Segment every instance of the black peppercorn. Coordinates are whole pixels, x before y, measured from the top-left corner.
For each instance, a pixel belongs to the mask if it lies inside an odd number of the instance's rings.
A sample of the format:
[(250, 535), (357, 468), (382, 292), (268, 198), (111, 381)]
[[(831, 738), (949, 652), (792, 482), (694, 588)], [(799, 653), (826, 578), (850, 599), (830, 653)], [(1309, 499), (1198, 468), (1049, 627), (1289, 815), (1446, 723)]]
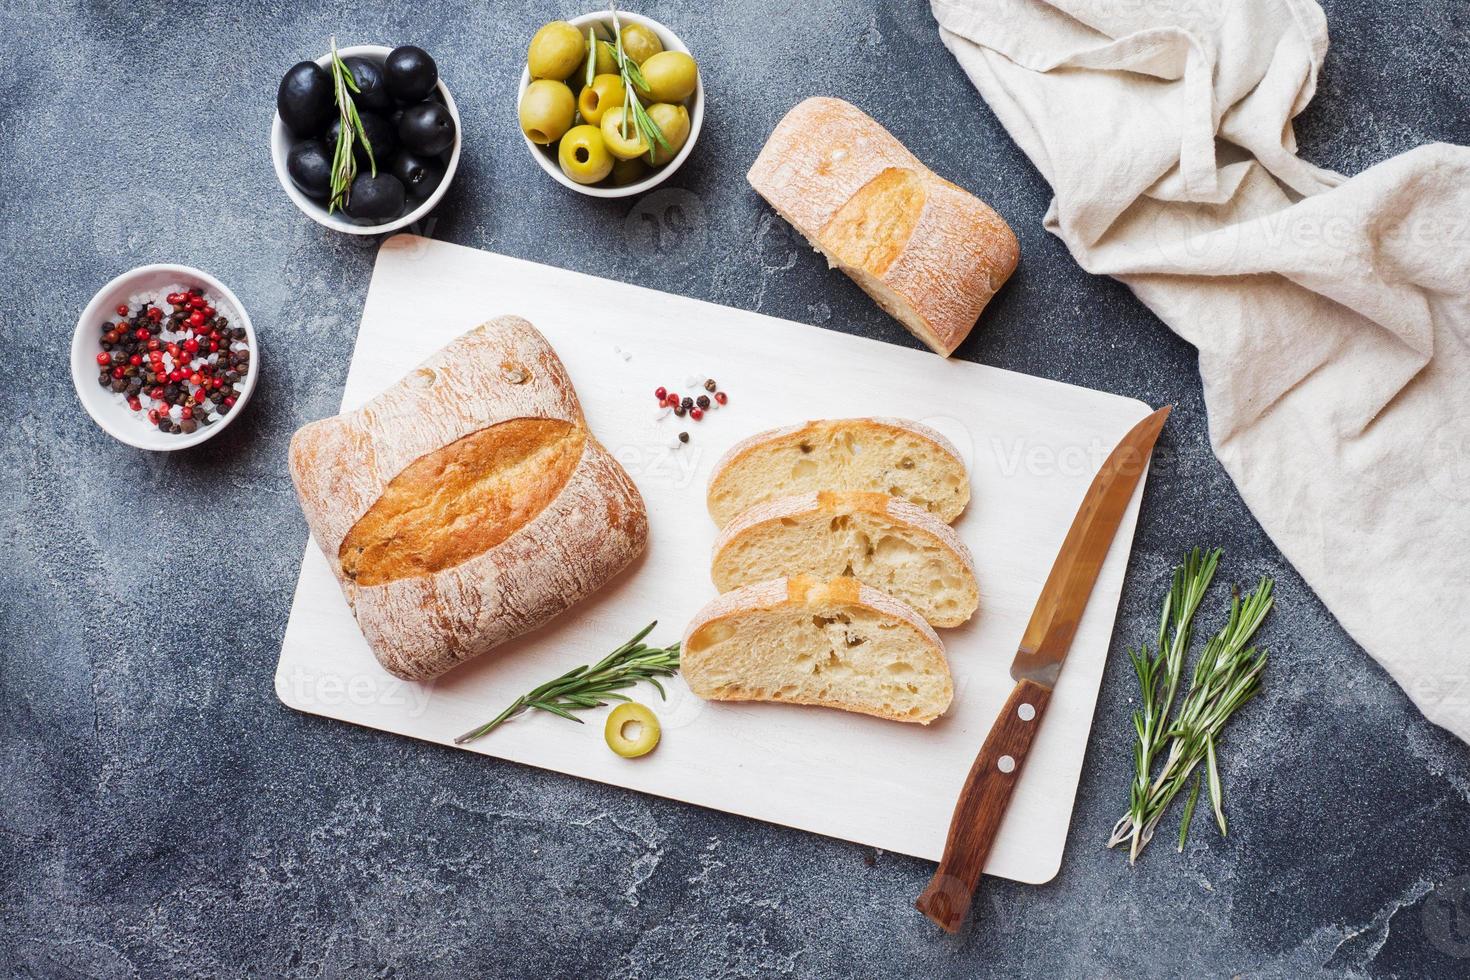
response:
[(703, 386), (706, 391), (713, 393), (718, 387), (714, 379), (708, 379), (704, 382)]
[(701, 409), (708, 409), (710, 405), (710, 398), (706, 395), (700, 395), (696, 400), (696, 405)]
[(692, 398), (686, 395), (681, 402), (681, 407), (686, 411), (693, 407), (694, 403)]
[(687, 431), (679, 432), (678, 438), (681, 443), (687, 443), (689, 440), (689, 435)]
[(687, 411), (682, 403), (673, 407), (674, 414), (678, 417), (684, 417)]

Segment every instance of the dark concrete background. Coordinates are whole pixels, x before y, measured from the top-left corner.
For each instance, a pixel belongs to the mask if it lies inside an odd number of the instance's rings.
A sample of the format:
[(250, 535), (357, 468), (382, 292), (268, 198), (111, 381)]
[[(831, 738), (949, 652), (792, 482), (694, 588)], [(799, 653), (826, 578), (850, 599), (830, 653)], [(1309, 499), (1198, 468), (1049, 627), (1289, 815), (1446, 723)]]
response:
[[(942, 47), (922, 4), (788, 0), (642, 3), (695, 46), (710, 94), (705, 136), (667, 195), (636, 205), (664, 221), (661, 248), (627, 202), (597, 202), (564, 192), (530, 164), (515, 129), (514, 86), (526, 40), (541, 21), (582, 11), (580, 4), (35, 4), (0, 0), (0, 304), (13, 377), (0, 391), (5, 428), (0, 473), (8, 578), (0, 608), (0, 960), (9, 976), (955, 976), (1054, 975), (1465, 976), (1470, 970), (1470, 750), (1430, 724), (1337, 625), (1258, 528), (1209, 451), (1194, 356), (1119, 285), (1083, 274), (1040, 225), (1049, 193)], [(290, 432), (337, 405), (377, 244), (328, 233), (297, 213), (275, 182), (265, 142), (277, 77), (293, 61), (319, 53), (332, 32), (344, 41), (417, 42), (433, 52), (460, 105), (467, 137), (462, 172), (424, 234), (914, 346), (908, 335), (792, 236), (747, 187), (742, 175), (776, 119), (804, 94), (832, 93), (862, 105), (939, 171), (990, 200), (1020, 235), (1024, 263), (958, 356), (1177, 406), (1149, 489), (1063, 870), (1044, 888), (986, 881), (975, 927), (955, 940), (941, 936), (911, 908), (931, 864), (292, 713), (274, 699), (271, 680), (306, 533), (283, 464)], [(1223, 754), (1234, 828), (1226, 840), (1200, 819), (1185, 854), (1162, 841), (1134, 868), (1101, 845), (1126, 796), (1133, 682), (1123, 650), (1151, 634), (1162, 583), (1181, 550), (1196, 544), (1226, 547), (1223, 579), (1279, 578), (1280, 609), (1262, 635), (1274, 654), (1265, 694), (1235, 721)], [(244, 417), (201, 451), (153, 457), (112, 442), (83, 415), (69, 386), (65, 354), (75, 316), (106, 279), (137, 264), (174, 260), (210, 269), (238, 292), (262, 336), (264, 378)], [(1470, 141), (1470, 6), (1461, 0), (1327, 2), (1333, 44), (1316, 101), (1299, 122), (1305, 156), (1351, 173), (1428, 140)]]

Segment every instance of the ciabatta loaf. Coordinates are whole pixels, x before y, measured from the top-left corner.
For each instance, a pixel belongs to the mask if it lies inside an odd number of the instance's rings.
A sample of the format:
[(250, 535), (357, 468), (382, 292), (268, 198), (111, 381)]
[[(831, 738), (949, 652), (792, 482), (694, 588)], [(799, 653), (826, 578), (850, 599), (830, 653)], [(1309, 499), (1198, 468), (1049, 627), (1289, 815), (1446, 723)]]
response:
[(528, 321), (501, 316), (458, 338), (363, 408), (304, 426), (291, 440), (288, 466), (310, 529), (332, 568), (371, 648), (386, 669), (403, 679), (427, 680), (551, 619), (602, 585), (642, 551), (648, 534), (643, 500), (625, 471), (589, 432), (567, 372), (551, 346)]
[(947, 710), (954, 692), (941, 641), (919, 615), (902, 603), (849, 577), (819, 582), (803, 575), (744, 587), (717, 597), (694, 617), (681, 646), (681, 673), (693, 692), (704, 699), (777, 701), (831, 707), (899, 721), (927, 724)]
[(955, 447), (940, 433), (920, 423), (888, 417), (812, 421), (801, 425), (764, 432), (738, 443), (716, 464), (709, 483), (707, 506), (717, 525), (724, 527), (732, 518), (756, 504), (784, 496), (828, 490), (849, 490), (882, 493), (909, 501), (947, 522), (953, 521), (968, 503), (970, 494), (967, 470)]
[(711, 575), (720, 592), (800, 572), (823, 580), (850, 575), (908, 604), (934, 627), (956, 627), (968, 620), (978, 606), (979, 596), (972, 556), (955, 531), (923, 509), (884, 494), (824, 491), (781, 498), (756, 505), (734, 518), (723, 530), (714, 545)]
[(838, 268), (852, 278), (886, 310), (933, 350), (947, 357), (969, 333), (986, 304), (1012, 273), (1020, 256), (1017, 240), (1006, 222), (980, 199), (933, 173), (877, 122), (844, 100), (817, 97), (800, 102), (779, 122), (747, 175), (751, 186)]

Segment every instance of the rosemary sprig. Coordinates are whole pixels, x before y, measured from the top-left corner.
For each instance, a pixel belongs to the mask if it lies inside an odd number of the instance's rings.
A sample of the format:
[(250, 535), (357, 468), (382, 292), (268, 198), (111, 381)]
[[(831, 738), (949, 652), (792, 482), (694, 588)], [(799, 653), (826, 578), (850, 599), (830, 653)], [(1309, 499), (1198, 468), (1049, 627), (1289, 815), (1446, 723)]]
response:
[[(1130, 864), (1146, 846), (1171, 802), (1186, 786), (1199, 765), (1205, 762), (1212, 809), (1223, 835), (1228, 832), (1216, 754), (1217, 739), (1229, 718), (1258, 692), (1267, 656), (1247, 645), (1273, 605), (1271, 579), (1263, 577), (1257, 589), (1243, 598), (1235, 592), (1226, 626), (1209, 640), (1193, 670), (1189, 687), (1172, 724), (1168, 720), (1182, 674), (1184, 654), (1188, 650), (1193, 618), (1221, 557), (1218, 550), (1202, 557), (1197, 548), (1176, 571), (1161, 619), (1158, 652), (1150, 656), (1146, 648), (1130, 654), (1139, 680), (1144, 705), (1135, 715), (1135, 777), (1131, 785), (1129, 810), (1115, 825), (1108, 847), (1130, 842)], [(1161, 771), (1153, 776), (1153, 762), (1164, 753)], [(1188, 829), (1182, 826), (1179, 838), (1181, 849)], [(1186, 823), (1193, 813), (1192, 801), (1186, 807)]]
[(621, 27), (615, 3), (609, 3), (614, 27), (614, 41), (611, 49), (622, 78), (625, 96), (620, 126), (622, 138), (628, 139), (630, 124), (634, 134), (641, 137), (648, 145), (648, 158), (650, 163), (656, 162), (655, 145), (672, 154), (672, 148), (664, 136), (660, 128), (648, 115), (637, 95), (634, 87), (648, 93), (650, 87), (639, 66), (626, 56), (623, 47)]
[[(1176, 696), (1186, 654), (1191, 643), (1194, 619), (1204, 595), (1213, 580), (1222, 552), (1218, 549), (1203, 555), (1197, 547), (1174, 572), (1170, 589), (1163, 604), (1155, 650), (1151, 656), (1146, 645), (1129, 653), (1142, 692), (1142, 708), (1132, 716), (1137, 736), (1134, 749), (1135, 775), (1130, 788), (1130, 817), (1136, 817), (1138, 826), (1142, 825), (1150, 787), (1154, 759), (1164, 743), (1168, 728), (1169, 713)], [(1141, 846), (1135, 833), (1131, 859), (1135, 859)]]
[(679, 669), (679, 643), (663, 648), (651, 648), (641, 642), (657, 624), (656, 620), (595, 665), (578, 667), (518, 698), (491, 721), (456, 738), (454, 743), (461, 745), (482, 737), (506, 721), (530, 709), (542, 710), (582, 724), (572, 711), (606, 706), (606, 700), (629, 701), (629, 697), (615, 692), (647, 679), (665, 700), (666, 692), (657, 677), (672, 676)]
[(365, 135), (361, 120), (351, 95), (360, 91), (350, 71), (339, 56), (336, 38), (331, 37), (331, 67), (335, 102), (339, 111), (340, 127), (333, 158), (329, 214), (339, 209), (345, 209), (350, 202), (351, 186), (357, 173), (357, 163), (352, 148), (355, 140), (363, 147), (369, 160), (372, 175), (376, 177), (376, 163), (372, 147)]

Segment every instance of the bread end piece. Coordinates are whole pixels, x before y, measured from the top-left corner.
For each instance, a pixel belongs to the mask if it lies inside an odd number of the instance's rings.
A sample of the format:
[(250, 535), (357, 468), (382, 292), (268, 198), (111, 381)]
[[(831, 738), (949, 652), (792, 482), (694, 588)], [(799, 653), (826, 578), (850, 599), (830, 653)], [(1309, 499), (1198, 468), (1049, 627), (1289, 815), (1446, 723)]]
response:
[(777, 126), (746, 176), (751, 186), (828, 259), (829, 266), (840, 269), (937, 354), (949, 356), (967, 336), (986, 305), (1014, 271), (1019, 259), (1019, 244), (1007, 223), (979, 198), (933, 173), (875, 120), (843, 100), (813, 96), (796, 105)]

